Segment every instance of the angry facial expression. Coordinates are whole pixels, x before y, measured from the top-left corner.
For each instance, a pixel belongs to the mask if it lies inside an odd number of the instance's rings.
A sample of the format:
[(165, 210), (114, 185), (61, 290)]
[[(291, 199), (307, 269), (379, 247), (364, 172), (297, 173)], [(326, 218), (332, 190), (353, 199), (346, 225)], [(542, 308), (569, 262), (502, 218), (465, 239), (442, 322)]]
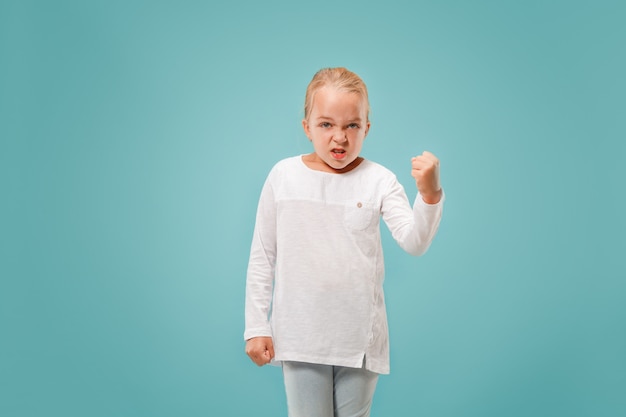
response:
[(309, 156), (309, 162), (313, 163), (318, 169), (330, 172), (341, 173), (349, 171), (359, 164), (358, 158), (365, 138), (369, 130), (370, 124), (368, 120), (368, 105), (366, 100), (358, 93), (342, 91), (332, 87), (326, 86), (319, 89), (315, 94), (309, 118), (302, 121), (305, 133), (312, 143), (314, 148), (314, 153)]

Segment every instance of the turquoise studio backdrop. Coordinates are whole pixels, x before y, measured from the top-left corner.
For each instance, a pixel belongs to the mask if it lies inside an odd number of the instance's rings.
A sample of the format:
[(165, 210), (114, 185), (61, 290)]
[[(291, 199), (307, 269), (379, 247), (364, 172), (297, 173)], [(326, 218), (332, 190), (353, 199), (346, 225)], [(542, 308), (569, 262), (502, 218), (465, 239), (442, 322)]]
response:
[(372, 127), (362, 154), (394, 170), (412, 200), (416, 193), (410, 173), (410, 157), (427, 149), (439, 155), (447, 200), (441, 229), (427, 255), (416, 259), (400, 251), (382, 226), (387, 269), (385, 285), (391, 336), (391, 374), (380, 378), (372, 416), (487, 417), (614, 417), (626, 415), (626, 344), (625, 189), (626, 5), (619, 1), (265, 1), (4, 1), (0, 5), (0, 417), (287, 416), (280, 368), (254, 366), (244, 354), (243, 311), (245, 276), (257, 199), (267, 172), (277, 160), (312, 150), (300, 127), (305, 88), (315, 71), (326, 66), (345, 66), (361, 75), (370, 89)]

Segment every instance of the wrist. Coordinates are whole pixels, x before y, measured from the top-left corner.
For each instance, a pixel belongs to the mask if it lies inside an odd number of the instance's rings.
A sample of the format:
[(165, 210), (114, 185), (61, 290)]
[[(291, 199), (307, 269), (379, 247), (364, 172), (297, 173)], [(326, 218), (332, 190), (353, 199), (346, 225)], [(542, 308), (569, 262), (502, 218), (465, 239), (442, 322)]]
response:
[(420, 194), (423, 201), (427, 204), (436, 204), (440, 202), (442, 195), (442, 190), (440, 189), (437, 191), (432, 193)]

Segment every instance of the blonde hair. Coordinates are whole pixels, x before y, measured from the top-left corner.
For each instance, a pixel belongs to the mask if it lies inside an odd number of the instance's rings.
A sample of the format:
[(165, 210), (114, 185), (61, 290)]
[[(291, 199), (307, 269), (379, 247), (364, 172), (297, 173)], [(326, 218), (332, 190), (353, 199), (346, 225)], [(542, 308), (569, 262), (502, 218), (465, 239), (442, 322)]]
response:
[(370, 109), (367, 88), (364, 82), (356, 73), (352, 72), (345, 68), (340, 67), (334, 68), (324, 68), (320, 70), (314, 75), (307, 88), (305, 97), (304, 112), (304, 119), (308, 120), (313, 104), (313, 100), (316, 92), (321, 88), (327, 86), (331, 86), (341, 91), (349, 92), (359, 94), (367, 102), (367, 116), (369, 120)]

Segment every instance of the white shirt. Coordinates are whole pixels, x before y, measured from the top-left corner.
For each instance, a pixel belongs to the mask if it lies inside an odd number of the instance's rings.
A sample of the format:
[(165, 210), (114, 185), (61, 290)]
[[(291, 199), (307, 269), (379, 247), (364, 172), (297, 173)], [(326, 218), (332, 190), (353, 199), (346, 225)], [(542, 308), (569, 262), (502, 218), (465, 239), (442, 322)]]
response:
[(366, 368), (376, 373), (389, 374), (389, 350), (387, 321), (383, 290), (384, 268), (379, 224), (381, 216), (399, 245), (411, 255), (421, 255), (428, 249), (440, 223), (444, 198), (437, 204), (427, 205), (418, 194), (412, 209), (403, 188), (392, 172), (378, 164), (365, 160), (353, 170), (341, 175), (313, 170), (307, 167), (299, 155), (279, 161), (269, 173), (260, 196), (247, 274), (245, 325), (244, 338), (272, 336), (276, 361), (295, 361), (360, 368), (366, 357)]

